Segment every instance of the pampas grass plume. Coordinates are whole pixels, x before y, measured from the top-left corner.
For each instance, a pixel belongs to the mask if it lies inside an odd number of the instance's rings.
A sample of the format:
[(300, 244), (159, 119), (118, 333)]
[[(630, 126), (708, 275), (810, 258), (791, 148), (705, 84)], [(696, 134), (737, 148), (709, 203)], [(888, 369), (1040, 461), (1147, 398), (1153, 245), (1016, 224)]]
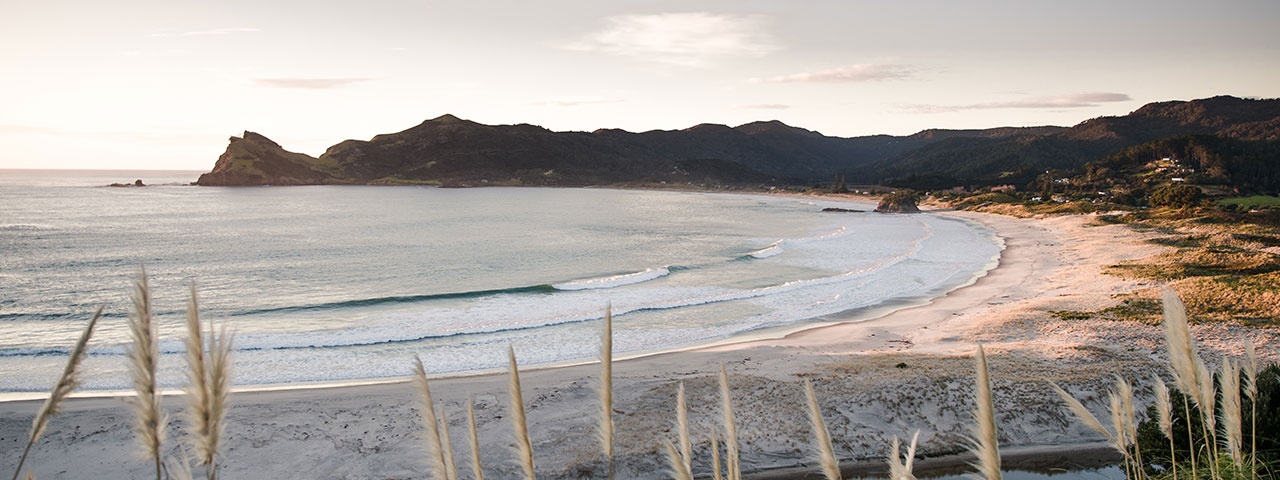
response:
[(196, 460), (201, 464), (208, 465), (207, 478), (213, 480), (217, 477), (216, 459), (220, 446), (230, 390), (231, 338), (224, 328), (220, 334), (215, 334), (211, 321), (207, 340), (200, 324), (196, 291), (193, 283), (190, 290), (186, 320), (188, 335), (185, 342), (189, 381), (187, 391), (188, 417), (196, 433), (190, 440), (196, 453)]
[[(15, 469), (13, 479), (16, 480), (22, 471), (22, 467), (33, 445), (43, 434), (51, 417), (59, 413), (63, 401), (80, 385), (79, 366), (87, 354), (87, 347), (98, 320), (101, 316), (103, 310), (101, 306), (91, 317), (85, 329), (70, 352), (67, 364), (62, 374), (33, 420), (31, 430), (22, 456)], [(28, 477), (33, 476), (28, 470)]]
[(1220, 371), (1220, 378), (1222, 394), (1221, 407), (1221, 417), (1223, 440), (1234, 464), (1238, 468), (1243, 467), (1243, 419), (1241, 402), (1240, 373), (1239, 366), (1233, 361), (1227, 360), (1222, 363)]
[(413, 380), (418, 389), (423, 403), (421, 410), (422, 421), (426, 431), (426, 444), (429, 464), (431, 468), (431, 478), (435, 480), (448, 480), (448, 472), (444, 456), (444, 451), (439, 430), (439, 423), (436, 416), (436, 411), (423, 365), (419, 357), (415, 355), (414, 360), (414, 373)]
[(127, 351), (128, 364), (136, 397), (131, 400), (135, 418), (135, 429), (138, 435), (144, 457), (154, 461), (157, 479), (161, 478), (162, 471), (160, 448), (164, 438), (167, 417), (161, 409), (157, 381), (159, 353), (159, 341), (157, 327), (153, 320), (151, 298), (145, 270), (141, 270), (135, 282), (129, 321), (131, 344)]
[(815, 436), (814, 445), (818, 458), (818, 462), (827, 480), (841, 480), (839, 465), (834, 453), (830, 437), (813, 387), (811, 382), (806, 379), (804, 384), (811, 427)]
[(524, 407), (516, 358), (513, 347), (509, 345), (509, 391), (514, 433), (517, 445), (517, 454), (526, 480), (536, 480), (532, 447)]
[(1178, 389), (1190, 397), (1198, 405), (1203, 404), (1204, 399), (1201, 393), (1200, 371), (1197, 367), (1199, 358), (1189, 331), (1189, 327), (1184, 304), (1171, 289), (1165, 288), (1162, 293), (1165, 338), (1169, 349), (1170, 369)]
[(669, 466), (673, 474), (674, 480), (694, 480), (689, 467), (681, 456), (676, 447), (670, 441), (665, 441), (664, 445), (667, 455)]
[(983, 347), (979, 345), (975, 356), (976, 366), (976, 380), (977, 388), (973, 445), (970, 451), (978, 458), (974, 465), (985, 480), (1001, 480), (1002, 476), (998, 440), (997, 426), (994, 411), (993, 397), (989, 377), (988, 365)]
[(905, 456), (900, 455), (900, 444), (899, 439), (895, 437), (892, 444), (889, 460), (890, 472), (890, 480), (917, 480), (913, 473), (913, 463), (919, 437), (919, 429), (914, 434)]

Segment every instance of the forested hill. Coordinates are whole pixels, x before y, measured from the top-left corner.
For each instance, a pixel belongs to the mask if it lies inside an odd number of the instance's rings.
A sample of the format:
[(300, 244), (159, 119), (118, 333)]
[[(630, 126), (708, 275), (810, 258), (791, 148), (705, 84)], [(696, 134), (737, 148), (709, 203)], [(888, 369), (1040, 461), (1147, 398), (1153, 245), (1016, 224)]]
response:
[[(1095, 118), (1059, 132), (1038, 136), (1026, 136), (1009, 139), (972, 137), (947, 139), (888, 159), (853, 167), (845, 174), (850, 178), (916, 188), (947, 188), (959, 185), (975, 186), (1005, 184), (1021, 187), (1033, 182), (1048, 169), (1074, 170), (1149, 142), (1169, 141), (1193, 135), (1202, 137), (1198, 144), (1205, 148), (1230, 148), (1214, 154), (1205, 151), (1202, 156), (1232, 156), (1234, 151), (1261, 155), (1275, 151), (1275, 144), (1280, 138), (1280, 99), (1257, 100), (1220, 96), (1201, 100), (1151, 103), (1125, 116)], [(1274, 169), (1280, 162), (1280, 158), (1271, 156), (1269, 160)]]
[(984, 130), (926, 130), (911, 136), (832, 137), (772, 120), (735, 126), (704, 124), (680, 130), (635, 133), (608, 128), (591, 132), (554, 132), (535, 125), (485, 125), (446, 114), (397, 133), (379, 135), (367, 141), (347, 140), (331, 147), (318, 158), (289, 151), (253, 131), (233, 138), (211, 172), (200, 177), (200, 185), (383, 184), (430, 184), (450, 186), (510, 185), (570, 186), (636, 184), (685, 184), (703, 186), (824, 185), (838, 178), (849, 184), (874, 183), (924, 188), (1002, 184), (1028, 185), (1047, 169), (1077, 169), (1146, 142), (1185, 135), (1204, 135), (1241, 142), (1252, 152), (1255, 142), (1275, 142), (1280, 131), (1280, 100), (1246, 100), (1229, 96), (1192, 101), (1151, 103), (1126, 116), (1096, 118), (1072, 127), (997, 128)]

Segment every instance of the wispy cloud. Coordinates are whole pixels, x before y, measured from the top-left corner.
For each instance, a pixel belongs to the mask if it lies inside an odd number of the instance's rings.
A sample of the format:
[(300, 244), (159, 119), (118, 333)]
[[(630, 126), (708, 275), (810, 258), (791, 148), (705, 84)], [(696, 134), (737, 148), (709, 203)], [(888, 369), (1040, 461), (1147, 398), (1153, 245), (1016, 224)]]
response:
[(906, 79), (916, 74), (913, 68), (907, 65), (893, 64), (855, 64), (836, 68), (778, 76), (767, 78), (751, 78), (752, 83), (786, 83), (809, 82), (836, 83), (877, 81)]
[(610, 98), (591, 96), (574, 96), (533, 102), (530, 105), (537, 106), (568, 107), (572, 107), (590, 105), (618, 103), (625, 101), (618, 98)]
[(49, 127), (17, 124), (0, 124), (0, 135), (27, 135), (36, 134), (53, 135), (61, 133), (60, 131)]
[(261, 30), (257, 28), (241, 27), (228, 27), (226, 28), (216, 28), (204, 30), (197, 30), (180, 32), (176, 33), (171, 31), (166, 31), (151, 33), (146, 37), (158, 38), (162, 38), (178, 36), (214, 36), (229, 35), (239, 33), (257, 32)]
[(253, 80), (255, 84), (263, 87), (297, 89), (322, 90), (345, 88), (355, 84), (372, 80), (371, 78), (359, 77), (302, 78), (292, 77), (286, 77), (282, 78), (261, 78)]
[(782, 104), (750, 104), (746, 105), (737, 105), (738, 108), (748, 109), (769, 110), (783, 110), (792, 108), (790, 105)]
[(743, 15), (691, 12), (687, 13), (633, 14), (607, 17), (605, 27), (565, 47), (577, 51), (597, 52), (665, 64), (689, 67), (709, 67), (727, 58), (738, 57), (759, 57), (776, 51), (780, 48), (766, 30), (769, 18), (761, 15)]
[(237, 33), (259, 32), (260, 30), (256, 28), (238, 27), (233, 27), (229, 28), (218, 28), (206, 30), (191, 31), (183, 32), (182, 36), (198, 36), (221, 35), (227, 35)]
[(1124, 102), (1133, 100), (1129, 95), (1120, 93), (1098, 92), (1087, 92), (1083, 93), (1035, 97), (999, 102), (989, 102), (961, 105), (938, 105), (920, 104), (904, 105), (906, 110), (922, 113), (942, 113), (969, 110), (1002, 109), (1063, 109), (1097, 107), (1104, 103)]

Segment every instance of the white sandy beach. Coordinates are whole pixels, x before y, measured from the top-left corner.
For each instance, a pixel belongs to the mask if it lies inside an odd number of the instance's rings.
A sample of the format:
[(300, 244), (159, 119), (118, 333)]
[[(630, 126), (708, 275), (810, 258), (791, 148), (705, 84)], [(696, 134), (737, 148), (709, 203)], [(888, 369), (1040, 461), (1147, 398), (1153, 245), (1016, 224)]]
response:
[[(1048, 312), (1056, 310), (1095, 310), (1118, 303), (1114, 295), (1154, 286), (1101, 274), (1106, 265), (1159, 253), (1162, 248), (1145, 242), (1145, 236), (1121, 225), (1096, 226), (1087, 215), (1026, 219), (965, 212), (930, 212), (973, 219), (992, 227), (1007, 244), (999, 265), (986, 276), (927, 305), (900, 310), (877, 319), (807, 330), (776, 339), (758, 340), (621, 361), (614, 366), (619, 478), (668, 478), (659, 445), (674, 438), (676, 382), (686, 383), (695, 438), (695, 474), (709, 472), (708, 437), (720, 425), (716, 375), (722, 363), (730, 374), (745, 470), (756, 471), (811, 463), (801, 381), (814, 382), (840, 459), (880, 462), (894, 437), (906, 438), (919, 429), (922, 454), (932, 456), (962, 450), (971, 419), (973, 382), (971, 352), (981, 342), (990, 355), (1002, 444), (1007, 448), (1090, 444), (1102, 441), (1061, 409), (1044, 380), (1053, 378), (1094, 408), (1117, 373), (1139, 383), (1139, 395), (1149, 399), (1148, 377), (1163, 371), (1163, 339), (1158, 327), (1102, 320), (1059, 320)], [(425, 477), (428, 470), (415, 390), (408, 382), (375, 385), (236, 393), (232, 398), (220, 472), (223, 478), (399, 479)], [(605, 466), (595, 439), (597, 364), (522, 372), (522, 379), (539, 478), (603, 478)], [(69, 402), (34, 449), (27, 465), (42, 479), (85, 478), (128, 479), (152, 476), (151, 464), (138, 458), (129, 409), (117, 398), (80, 398)], [(504, 374), (436, 380), (431, 390), (446, 409), (461, 478), (469, 478), (464, 412), (467, 398), (475, 398), (486, 478), (517, 478)], [(1263, 361), (1280, 360), (1280, 342), (1272, 332), (1217, 325), (1192, 327), (1204, 356), (1240, 355), (1243, 337), (1252, 338)], [(0, 459), (10, 468), (17, 461), (39, 401), (0, 403)], [(187, 436), (180, 397), (170, 397), (169, 459), (177, 459), (180, 441)]]

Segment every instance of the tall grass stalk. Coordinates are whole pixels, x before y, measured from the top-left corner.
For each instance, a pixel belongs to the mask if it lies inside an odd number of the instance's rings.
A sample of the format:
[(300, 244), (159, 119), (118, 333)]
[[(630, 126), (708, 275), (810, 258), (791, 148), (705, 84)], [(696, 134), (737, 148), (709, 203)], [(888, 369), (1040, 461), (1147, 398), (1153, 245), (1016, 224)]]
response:
[(1246, 338), (1244, 347), (1245, 353), (1245, 360), (1243, 364), (1245, 394), (1251, 403), (1250, 453), (1250, 469), (1251, 477), (1255, 477), (1257, 470), (1257, 448), (1256, 441), (1257, 409), (1258, 405), (1257, 398), (1258, 391), (1257, 386), (1257, 357), (1255, 348), (1251, 339)]
[(87, 347), (98, 320), (101, 316), (103, 310), (101, 306), (91, 317), (88, 323), (70, 352), (68, 360), (63, 372), (33, 420), (31, 429), (21, 457), (14, 471), (13, 480), (17, 480), (33, 445), (43, 434), (51, 417), (59, 413), (62, 403), (80, 384), (79, 366), (87, 355)]
[(163, 467), (159, 449), (164, 439), (167, 416), (161, 409), (157, 380), (159, 349), (157, 326), (154, 322), (150, 293), (145, 270), (140, 270), (132, 296), (132, 307), (129, 318), (131, 343), (127, 353), (128, 365), (136, 397), (130, 399), (135, 419), (134, 425), (144, 458), (153, 459), (157, 480), (161, 480)]
[(711, 436), (712, 473), (713, 480), (723, 480), (722, 473), (722, 463), (720, 453), (720, 449), (718, 433), (713, 430)]
[(998, 444), (998, 437), (993, 398), (989, 377), (988, 365), (983, 347), (979, 345), (975, 356), (976, 366), (976, 397), (975, 422), (973, 444), (970, 451), (978, 458), (973, 465), (986, 480), (1002, 480), (1001, 462)]
[(434, 404), (425, 370), (419, 357), (415, 354), (414, 361), (414, 373), (413, 380), (419, 391), (420, 399), (423, 403), (420, 410), (423, 424), (426, 431), (426, 446), (428, 463), (431, 469), (431, 479), (436, 480), (448, 480), (448, 472), (444, 456), (444, 451)]
[[(1184, 410), (1188, 419), (1191, 413), (1189, 401), (1196, 404), (1204, 412), (1199, 368), (1200, 360), (1191, 337), (1184, 304), (1171, 289), (1165, 288), (1162, 292), (1162, 303), (1164, 332), (1170, 360), (1170, 372), (1179, 391), (1183, 392)], [(1195, 446), (1193, 429), (1188, 425), (1187, 434), (1193, 478), (1198, 478)]]
[(889, 458), (890, 476), (890, 480), (916, 480), (913, 471), (913, 462), (918, 443), (919, 435), (919, 429), (914, 434), (905, 456), (900, 455), (900, 444), (899, 439), (895, 437), (892, 444)]
[(667, 455), (669, 466), (675, 480), (694, 480), (689, 466), (685, 462), (685, 460), (674, 445), (669, 441), (664, 441), (664, 447)]
[(741, 480), (741, 474), (737, 434), (730, 388), (728, 382), (727, 372), (723, 364), (721, 364), (719, 377), (721, 396), (721, 407), (725, 431), (727, 480)]
[(514, 434), (517, 447), (517, 455), (526, 480), (536, 480), (532, 447), (524, 407), (516, 358), (513, 347), (509, 345), (509, 391)]
[(692, 446), (689, 429), (687, 402), (684, 383), (678, 383), (676, 408), (677, 410), (677, 429), (679, 445), (679, 452), (687, 468), (692, 471)]
[(467, 407), (467, 416), (470, 435), (469, 441), (471, 452), (471, 463), (474, 480), (484, 480), (478, 436), (478, 430), (475, 415), (474, 400), (469, 397)]
[(193, 283), (190, 292), (186, 322), (188, 334), (185, 343), (189, 382), (187, 389), (188, 417), (196, 433), (191, 439), (197, 462), (207, 466), (206, 475), (209, 480), (217, 479), (217, 467), (216, 458), (219, 452), (230, 391), (231, 348), (232, 340), (224, 328), (220, 334), (214, 332), (212, 321), (206, 338), (199, 319), (197, 294)]
[(457, 480), (457, 473), (454, 458), (451, 435), (449, 431), (448, 418), (442, 405), (437, 411), (437, 417), (440, 423), (440, 434), (443, 451), (443, 455), (445, 462), (445, 467), (446, 475), (449, 480)]
[(817, 455), (817, 459), (826, 480), (841, 480), (839, 465), (834, 453), (830, 436), (825, 422), (821, 414), (821, 409), (811, 382), (807, 378), (804, 384), (810, 422), (814, 435), (814, 450)]
[(606, 309), (601, 340), (601, 376), (599, 390), (600, 404), (601, 408), (597, 432), (608, 467), (608, 479), (613, 480), (615, 473), (613, 404), (612, 369), (612, 318), (610, 305)]

